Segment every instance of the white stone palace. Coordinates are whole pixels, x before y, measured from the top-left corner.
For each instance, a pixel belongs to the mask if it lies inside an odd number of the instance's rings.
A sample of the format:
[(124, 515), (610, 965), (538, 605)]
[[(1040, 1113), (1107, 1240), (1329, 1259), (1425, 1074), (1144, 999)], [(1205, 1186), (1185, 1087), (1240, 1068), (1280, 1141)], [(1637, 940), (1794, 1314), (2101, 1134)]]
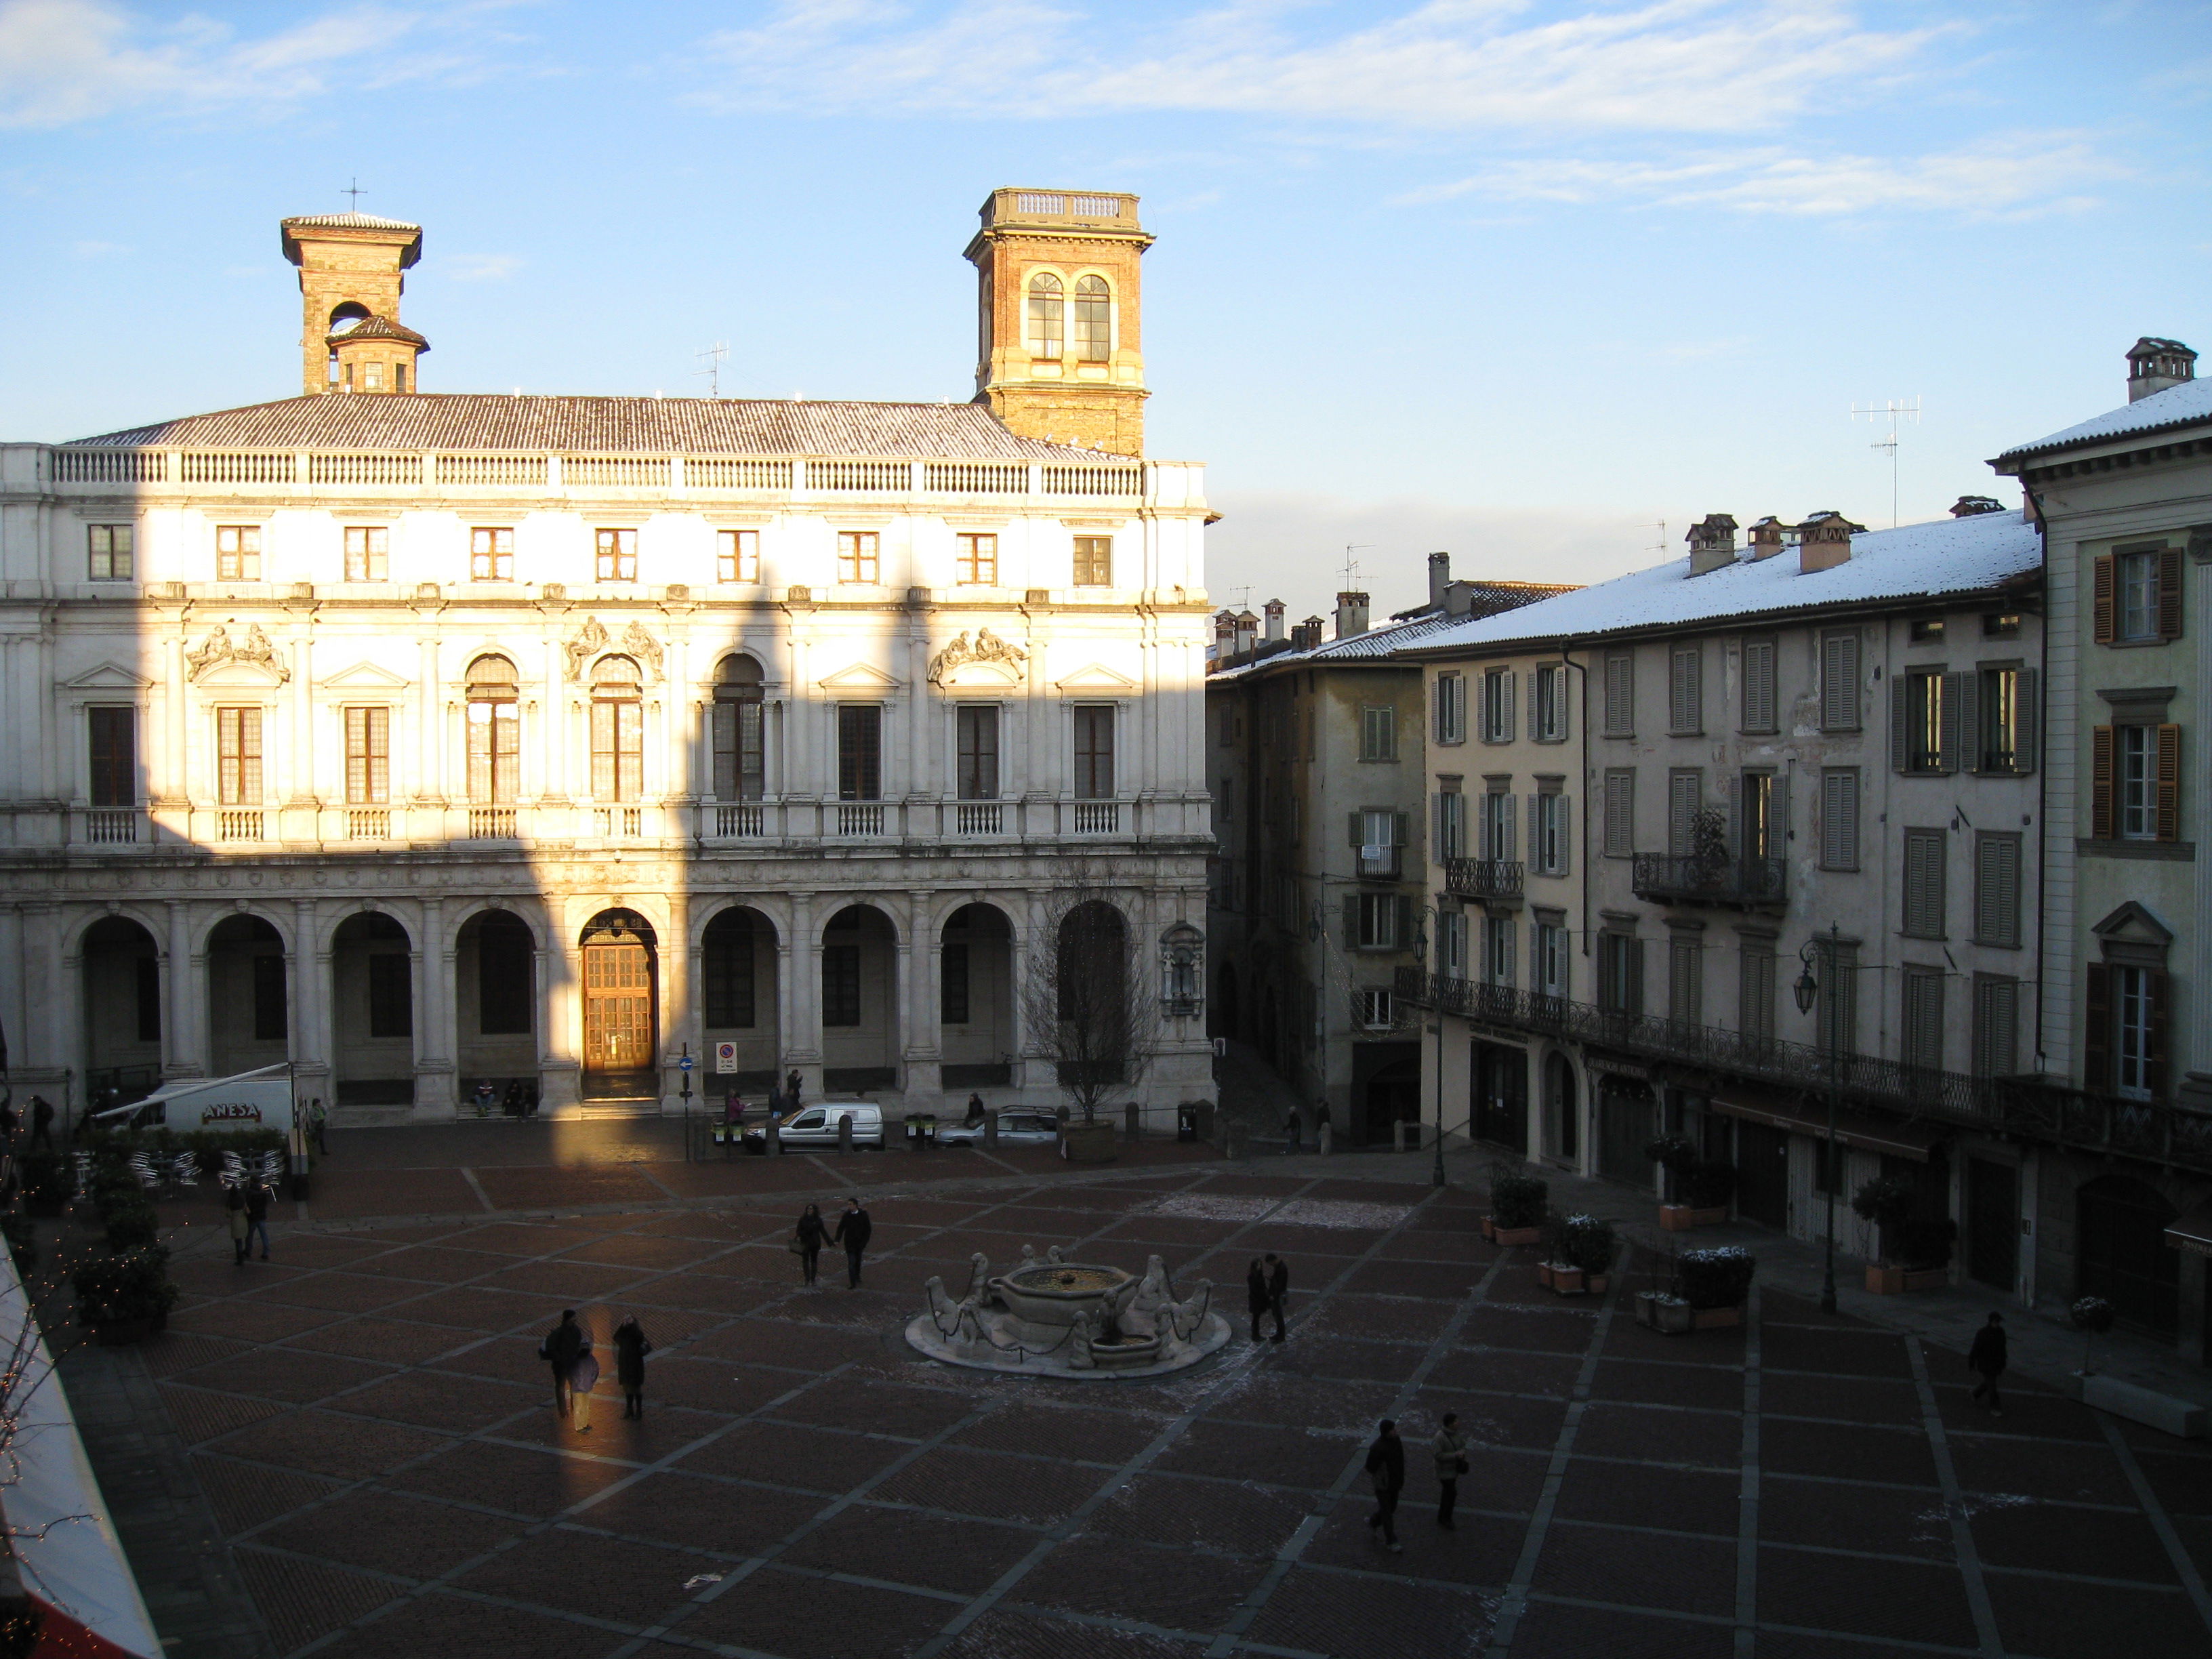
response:
[(397, 313), (420, 228), (354, 213), (284, 222), (304, 298), (304, 395), (64, 443), (0, 449), (0, 1015), (15, 1084), (69, 1103), (277, 1062), (355, 1121), (452, 1115), (483, 1084), (538, 1089), (552, 1111), (599, 1101), (672, 1106), (687, 1048), (700, 1095), (762, 1094), (792, 1069), (810, 1097), (864, 1091), (891, 1105), (1057, 1101), (1056, 1070), (1024, 1024), (1021, 988), (1071, 890), (1095, 891), (1118, 911), (1164, 1012), (1153, 1054), (1127, 1092), (1158, 1121), (1211, 1087), (1200, 994), (1209, 817), (1200, 754), (1205, 632), (1202, 468), (1143, 458), (1136, 269), (1146, 237), (1129, 195), (996, 191), (971, 245), (983, 301), (975, 401), (902, 404), (451, 394), (421, 391), (422, 339)]

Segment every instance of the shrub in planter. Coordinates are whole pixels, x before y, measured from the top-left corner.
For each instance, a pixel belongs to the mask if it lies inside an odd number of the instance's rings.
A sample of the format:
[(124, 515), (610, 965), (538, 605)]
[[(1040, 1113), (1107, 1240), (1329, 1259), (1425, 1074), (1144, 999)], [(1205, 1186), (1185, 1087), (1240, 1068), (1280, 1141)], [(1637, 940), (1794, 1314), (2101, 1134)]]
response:
[(1491, 1214), (1498, 1230), (1508, 1231), (1538, 1227), (1542, 1224), (1548, 1197), (1548, 1183), (1540, 1178), (1512, 1173), (1497, 1175), (1491, 1186)]
[(160, 1226), (154, 1206), (139, 1199), (133, 1202), (118, 1203), (106, 1212), (106, 1239), (111, 1249), (128, 1250), (155, 1243)]
[(160, 1328), (178, 1297), (178, 1289), (167, 1279), (167, 1249), (151, 1245), (123, 1251), (79, 1267), (73, 1275), (80, 1324), (93, 1327), (139, 1328), (149, 1331)]
[(1891, 1231), (1913, 1213), (1919, 1198), (1914, 1184), (1904, 1176), (1890, 1176), (1869, 1180), (1860, 1187), (1851, 1200), (1853, 1211), (1863, 1218), (1883, 1228), (1882, 1245), (1886, 1253), (1889, 1248)]
[(1738, 1176), (1735, 1166), (1723, 1160), (1700, 1160), (1692, 1164), (1683, 1174), (1681, 1190), (1687, 1204), (1696, 1210), (1724, 1210), (1731, 1200)]
[(1559, 1229), (1553, 1260), (1578, 1269), (1594, 1279), (1610, 1272), (1617, 1249), (1616, 1234), (1613, 1224), (1583, 1212), (1568, 1216)]
[(1756, 1269), (1756, 1258), (1738, 1246), (1685, 1251), (1677, 1259), (1677, 1272), (1680, 1297), (1694, 1310), (1741, 1307), (1746, 1301)]
[(0, 1659), (27, 1659), (38, 1650), (42, 1634), (44, 1610), (27, 1595), (0, 1596)]

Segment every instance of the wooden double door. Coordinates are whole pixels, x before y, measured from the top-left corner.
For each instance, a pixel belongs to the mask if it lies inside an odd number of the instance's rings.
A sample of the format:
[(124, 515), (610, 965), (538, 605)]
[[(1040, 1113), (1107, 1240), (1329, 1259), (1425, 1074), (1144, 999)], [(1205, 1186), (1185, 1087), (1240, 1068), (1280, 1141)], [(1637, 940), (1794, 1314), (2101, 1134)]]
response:
[(642, 1084), (649, 1091), (657, 1043), (655, 1026), (655, 963), (650, 942), (623, 930), (587, 939), (583, 946), (583, 1065), (591, 1093), (603, 1093), (610, 1085)]

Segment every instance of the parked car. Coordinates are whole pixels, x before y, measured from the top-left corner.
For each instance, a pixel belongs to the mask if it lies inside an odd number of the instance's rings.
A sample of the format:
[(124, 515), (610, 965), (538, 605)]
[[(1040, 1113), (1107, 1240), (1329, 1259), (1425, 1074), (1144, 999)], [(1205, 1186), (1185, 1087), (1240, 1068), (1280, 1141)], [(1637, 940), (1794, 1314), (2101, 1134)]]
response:
[[(1050, 1146), (1057, 1141), (1059, 1132), (1056, 1119), (1048, 1112), (1010, 1110), (1000, 1114), (999, 1138), (1001, 1145)], [(970, 1124), (964, 1121), (941, 1125), (936, 1134), (940, 1146), (982, 1146), (986, 1139), (986, 1124), (980, 1122)]]
[[(786, 1147), (838, 1146), (840, 1120), (851, 1119), (853, 1145), (882, 1150), (884, 1145), (882, 1108), (875, 1103), (827, 1101), (805, 1106), (781, 1120), (781, 1140)], [(767, 1131), (764, 1126), (747, 1129), (744, 1140), (749, 1151), (766, 1152)]]

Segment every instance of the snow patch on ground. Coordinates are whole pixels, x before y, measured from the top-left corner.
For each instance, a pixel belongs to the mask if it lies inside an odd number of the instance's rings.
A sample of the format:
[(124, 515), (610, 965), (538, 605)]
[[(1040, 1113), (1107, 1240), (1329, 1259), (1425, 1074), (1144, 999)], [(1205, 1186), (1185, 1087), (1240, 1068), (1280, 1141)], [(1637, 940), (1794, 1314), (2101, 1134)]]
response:
[(1165, 1196), (1141, 1207), (1136, 1213), (1198, 1219), (1232, 1221), (1255, 1221), (1274, 1209), (1282, 1201), (1275, 1198), (1185, 1193)]
[(1322, 1228), (1386, 1230), (1400, 1224), (1411, 1214), (1412, 1206), (1358, 1200), (1292, 1200), (1267, 1218), (1283, 1225), (1319, 1226)]

